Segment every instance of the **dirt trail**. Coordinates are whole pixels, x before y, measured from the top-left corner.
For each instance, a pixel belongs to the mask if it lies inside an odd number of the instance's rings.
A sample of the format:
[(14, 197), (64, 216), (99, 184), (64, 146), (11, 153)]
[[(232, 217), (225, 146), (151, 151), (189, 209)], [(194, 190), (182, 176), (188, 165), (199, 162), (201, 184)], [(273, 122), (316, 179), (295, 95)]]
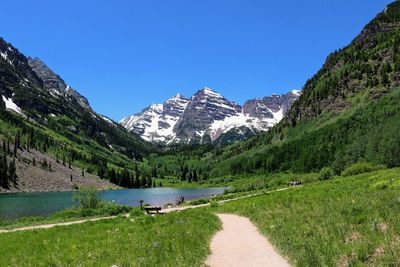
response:
[[(275, 192), (285, 191), (291, 188), (285, 187), (287, 188), (282, 188), (266, 192), (253, 194), (225, 200), (220, 201), (217, 203), (221, 204), (238, 200), (245, 199), (262, 195), (269, 194)], [(210, 206), (210, 204), (208, 203), (206, 204), (202, 204), (194, 206), (187, 206), (171, 208), (166, 209), (162, 210), (162, 212), (167, 213), (179, 211), (183, 211), (184, 210), (198, 208)]]
[(251, 223), (249, 219), (235, 215), (223, 214), (217, 214), (223, 224), (223, 229), (215, 235), (211, 243), (211, 254), (206, 261), (205, 264), (212, 267), (233, 267), (237, 266), (266, 267), (285, 267), (290, 266), (286, 260), (281, 256), (275, 250), (265, 237), (260, 234), (255, 226)]
[(80, 224), (87, 222), (93, 222), (97, 221), (106, 220), (117, 218), (117, 216), (109, 216), (111, 217), (106, 217), (89, 219), (60, 223), (47, 224), (43, 225), (30, 226), (18, 228), (10, 230), (0, 230), (0, 234), (3, 233), (8, 233), (24, 231), (33, 230), (43, 229), (47, 229), (52, 228), (58, 226), (66, 226)]

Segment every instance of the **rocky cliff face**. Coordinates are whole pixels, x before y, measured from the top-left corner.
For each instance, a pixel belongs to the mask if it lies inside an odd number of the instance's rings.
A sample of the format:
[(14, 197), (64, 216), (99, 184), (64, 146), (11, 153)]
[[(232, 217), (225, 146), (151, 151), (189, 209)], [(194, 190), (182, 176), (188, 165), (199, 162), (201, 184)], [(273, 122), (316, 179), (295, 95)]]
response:
[(213, 142), (218, 143), (227, 143), (245, 139), (259, 132), (268, 130), (281, 120), (295, 100), (299, 98), (301, 92), (295, 90), (283, 95), (275, 95), (258, 99), (249, 100), (242, 106), (226, 99), (225, 97), (209, 88), (203, 88), (197, 92), (189, 99), (178, 94), (178, 95), (168, 100), (163, 104), (153, 104), (139, 113), (122, 120), (121, 123), (125, 128), (138, 134), (147, 141), (166, 143), (209, 143)]
[(209, 142), (210, 126), (217, 121), (223, 121), (225, 118), (234, 116), (242, 112), (242, 107), (234, 102), (230, 102), (221, 95), (208, 88), (204, 88), (197, 92), (192, 98), (183, 114), (174, 128), (174, 132), (177, 140), (189, 141), (195, 143), (200, 143)]
[(141, 112), (122, 120), (121, 124), (130, 131), (136, 133), (146, 140), (156, 142), (166, 143), (175, 139), (174, 129), (176, 124), (182, 116), (189, 102), (190, 101), (183, 96), (179, 94), (174, 97), (169, 99), (163, 104), (154, 104), (146, 108)]
[(42, 79), (44, 83), (44, 87), (48, 90), (55, 96), (61, 95), (70, 99), (71, 100), (75, 100), (80, 105), (90, 110), (90, 106), (88, 100), (76, 91), (66, 84), (62, 78), (51, 70), (47, 65), (38, 58), (33, 59), (29, 57), (28, 62), (31, 67), (38, 77)]

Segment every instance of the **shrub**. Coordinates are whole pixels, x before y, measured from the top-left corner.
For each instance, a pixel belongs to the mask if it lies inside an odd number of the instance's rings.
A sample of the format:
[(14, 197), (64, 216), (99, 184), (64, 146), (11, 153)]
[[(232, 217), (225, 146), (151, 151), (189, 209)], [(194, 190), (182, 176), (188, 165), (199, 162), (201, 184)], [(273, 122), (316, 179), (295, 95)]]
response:
[(96, 209), (101, 207), (105, 204), (103, 202), (99, 196), (98, 191), (93, 188), (85, 188), (87, 189), (82, 189), (78, 192), (75, 194), (74, 199), (79, 202), (81, 208), (86, 209)]
[(114, 216), (122, 214), (126, 214), (132, 211), (134, 209), (131, 207), (122, 205), (118, 205), (113, 203), (107, 203), (109, 204), (105, 204), (103, 209), (105, 214), (107, 214), (111, 216)]
[(378, 170), (383, 169), (386, 167), (382, 165), (376, 165), (366, 162), (359, 162), (352, 165), (351, 165), (344, 170), (341, 175), (344, 176), (351, 176), (360, 174), (374, 171)]
[(209, 200), (211, 201), (209, 202), (211, 207), (214, 208), (218, 207), (219, 205), (218, 201), (213, 200)]
[(321, 170), (319, 174), (319, 180), (327, 180), (333, 177), (333, 174), (331, 168), (327, 167), (326, 167), (322, 169)]
[(209, 199), (207, 198), (200, 198), (202, 199), (193, 200), (187, 203), (190, 205), (196, 206), (205, 204), (209, 203)]

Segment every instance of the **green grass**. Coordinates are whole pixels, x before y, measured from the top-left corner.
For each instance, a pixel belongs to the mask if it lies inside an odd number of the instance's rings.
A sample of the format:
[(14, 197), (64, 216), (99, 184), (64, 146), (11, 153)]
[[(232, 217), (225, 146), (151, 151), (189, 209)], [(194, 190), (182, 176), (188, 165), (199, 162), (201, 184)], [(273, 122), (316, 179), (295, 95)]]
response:
[(130, 218), (119, 218), (111, 220), (96, 222), (89, 222), (84, 224), (65, 227), (59, 227), (46, 230), (32, 231), (0, 235), (0, 266), (102, 266), (109, 267), (113, 265), (121, 266), (201, 266), (209, 252), (209, 243), (212, 237), (220, 228), (220, 223), (217, 217), (204, 210), (193, 210), (184, 212), (155, 217), (147, 216), (141, 216)]
[(62, 211), (49, 216), (31, 217), (26, 217), (17, 219), (9, 220), (0, 220), (0, 229), (5, 230), (9, 229), (13, 229), (26, 226), (41, 225), (45, 224), (54, 223), (73, 221), (77, 220), (101, 217), (114, 216), (128, 213), (135, 209), (130, 207), (107, 203), (100, 208), (95, 209), (91, 209), (73, 208)]
[(338, 177), (328, 181), (318, 182), (303, 187), (223, 204), (215, 210), (219, 212), (236, 213), (250, 218), (280, 251), (289, 258), (295, 266), (362, 266), (366, 265), (383, 266), (400, 266), (400, 193), (398, 185), (400, 181), (400, 169), (389, 169), (347, 177)]

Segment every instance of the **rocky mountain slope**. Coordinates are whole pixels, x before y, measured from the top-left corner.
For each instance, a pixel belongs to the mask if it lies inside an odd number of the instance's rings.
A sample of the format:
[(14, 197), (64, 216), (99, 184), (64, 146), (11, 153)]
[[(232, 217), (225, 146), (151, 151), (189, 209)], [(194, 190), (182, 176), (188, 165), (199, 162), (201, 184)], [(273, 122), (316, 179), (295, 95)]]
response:
[(286, 114), (294, 102), (301, 95), (300, 91), (295, 90), (283, 95), (275, 95), (258, 99), (249, 100), (242, 106), (226, 99), (225, 97), (209, 88), (203, 88), (197, 92), (189, 99), (179, 94), (162, 104), (153, 104), (139, 113), (122, 120), (120, 123), (129, 130), (139, 135), (144, 139), (148, 141), (170, 144), (173, 143), (227, 143), (248, 138), (262, 131), (266, 131), (278, 123)]
[[(4, 144), (0, 152), (0, 178), (7, 181), (1, 181), (0, 185), (3, 189), (16, 191), (20, 190), (29, 191), (26, 186), (15, 187), (7, 177), (13, 176), (10, 172), (8, 164), (16, 165), (17, 175), (22, 184), (27, 178), (43, 182), (42, 177), (48, 177), (47, 181), (50, 186), (42, 186), (42, 190), (52, 190), (57, 187), (54, 178), (59, 177), (63, 182), (58, 184), (72, 183), (68, 175), (78, 176), (72, 172), (73, 167), (79, 173), (79, 169), (86, 173), (88, 177), (99, 177), (125, 187), (133, 187), (133, 182), (132, 178), (136, 169), (137, 178), (146, 174), (138, 174), (135, 162), (140, 161), (147, 153), (153, 149), (151, 144), (147, 143), (138, 136), (129, 132), (119, 124), (99, 114), (92, 110), (87, 99), (69, 86), (63, 79), (37, 58), (33, 59), (25, 56), (9, 43), (0, 37), (0, 141)], [(40, 164), (34, 165), (27, 155), (29, 151), (36, 151), (41, 158), (36, 158), (37, 162), (46, 158), (55, 161), (52, 171), (48, 170), (49, 175), (44, 175)], [(63, 170), (67, 164), (71, 171), (61, 171), (50, 176), (56, 170)], [(66, 187), (62, 186), (56, 190), (68, 190), (74, 186), (70, 184)], [(92, 183), (100, 185), (107, 185), (107, 183)], [(8, 148), (13, 147), (13, 152)]]

